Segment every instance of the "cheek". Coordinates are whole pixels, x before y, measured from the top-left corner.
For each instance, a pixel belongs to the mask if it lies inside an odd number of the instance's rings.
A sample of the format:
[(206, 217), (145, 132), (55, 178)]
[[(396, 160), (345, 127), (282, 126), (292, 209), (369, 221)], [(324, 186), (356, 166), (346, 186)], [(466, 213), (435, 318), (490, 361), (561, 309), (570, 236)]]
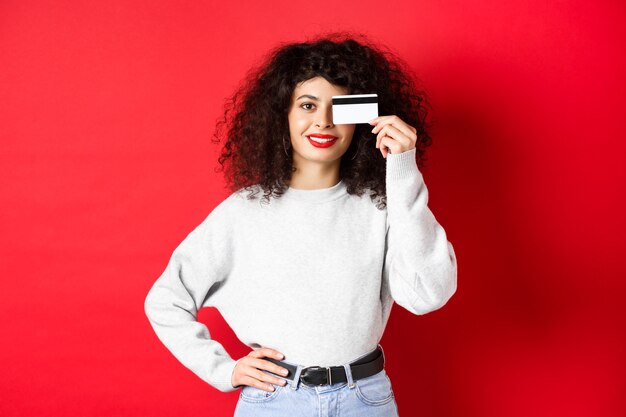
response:
[(354, 134), (355, 128), (353, 127), (349, 127), (351, 128), (346, 128), (346, 129), (342, 131), (342, 133), (344, 137), (352, 139)]
[(296, 117), (289, 118), (289, 122), (290, 130), (295, 132), (300, 131), (301, 131), (308, 126), (308, 125), (305, 119)]

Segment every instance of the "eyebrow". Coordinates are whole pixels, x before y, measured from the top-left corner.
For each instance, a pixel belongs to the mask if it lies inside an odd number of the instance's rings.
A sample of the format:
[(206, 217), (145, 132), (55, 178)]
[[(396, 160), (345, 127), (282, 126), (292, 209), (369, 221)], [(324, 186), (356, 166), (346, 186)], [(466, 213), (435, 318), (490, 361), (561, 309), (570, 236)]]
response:
[(310, 95), (306, 94), (304, 95), (303, 95), (297, 98), (296, 100), (298, 100), (302, 98), (308, 98), (314, 100), (316, 100), (317, 102), (318, 98), (317, 97)]

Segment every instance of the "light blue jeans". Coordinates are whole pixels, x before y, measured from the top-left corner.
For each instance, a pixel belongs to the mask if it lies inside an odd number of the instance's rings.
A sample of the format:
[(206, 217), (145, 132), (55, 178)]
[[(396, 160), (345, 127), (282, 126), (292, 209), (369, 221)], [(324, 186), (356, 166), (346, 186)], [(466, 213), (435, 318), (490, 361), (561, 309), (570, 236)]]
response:
[[(270, 392), (246, 385), (242, 387), (233, 417), (278, 417), (282, 416), (293, 417), (399, 417), (398, 410), (390, 379), (384, 369), (374, 375), (354, 381), (351, 372), (349, 364), (344, 364), (348, 381), (322, 386), (309, 386), (299, 381), (302, 366), (286, 361), (281, 361), (298, 367), (293, 381), (287, 380), (287, 384), (283, 386), (270, 383), (276, 391)], [(281, 376), (269, 373), (274, 376)]]

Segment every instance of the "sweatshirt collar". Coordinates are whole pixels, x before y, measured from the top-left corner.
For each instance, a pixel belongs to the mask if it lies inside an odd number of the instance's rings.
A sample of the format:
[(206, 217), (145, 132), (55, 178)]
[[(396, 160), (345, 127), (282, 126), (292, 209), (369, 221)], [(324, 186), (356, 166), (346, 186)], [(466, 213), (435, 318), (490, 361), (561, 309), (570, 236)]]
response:
[(290, 187), (283, 193), (282, 197), (291, 200), (295, 200), (315, 203), (331, 201), (336, 199), (346, 194), (346, 186), (342, 178), (338, 183), (331, 187), (319, 189), (298, 189)]

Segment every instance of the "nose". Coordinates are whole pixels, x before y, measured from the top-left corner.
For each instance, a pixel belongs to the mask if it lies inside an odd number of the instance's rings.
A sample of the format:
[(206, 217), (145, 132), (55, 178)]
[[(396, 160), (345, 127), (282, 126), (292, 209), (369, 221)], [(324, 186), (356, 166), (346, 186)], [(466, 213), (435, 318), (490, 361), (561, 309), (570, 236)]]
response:
[(333, 126), (332, 119), (332, 107), (328, 106), (327, 106), (325, 111), (321, 111), (317, 112), (318, 116), (315, 123), (317, 127), (324, 127), (329, 128)]

